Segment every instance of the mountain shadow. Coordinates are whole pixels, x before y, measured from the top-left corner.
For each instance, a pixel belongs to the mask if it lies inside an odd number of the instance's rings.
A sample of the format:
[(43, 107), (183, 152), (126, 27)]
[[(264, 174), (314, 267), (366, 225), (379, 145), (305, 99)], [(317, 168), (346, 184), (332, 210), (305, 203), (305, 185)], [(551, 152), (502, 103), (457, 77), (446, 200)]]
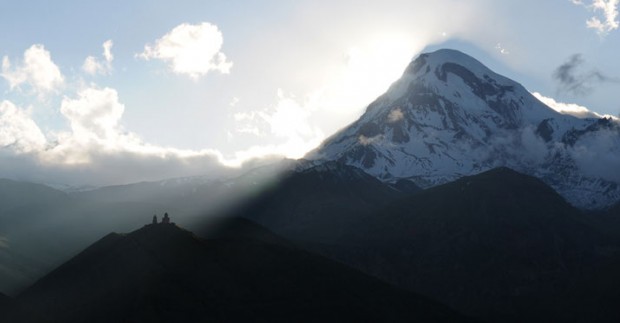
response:
[(539, 179), (518, 173), (507, 168), (499, 168), (478, 175), (465, 177), (457, 181), (425, 190), (392, 203), (363, 226), (357, 226), (348, 239), (361, 248), (353, 249), (344, 247), (331, 249), (332, 256), (400, 286), (405, 287), (445, 303), (464, 313), (492, 321), (512, 322), (537, 321), (616, 321), (620, 318), (615, 306), (620, 299), (619, 286), (620, 278), (613, 270), (618, 267), (618, 245), (600, 231), (580, 212)]
[(12, 298), (1, 293), (0, 294), (0, 322), (5, 322), (9, 319), (8, 316), (11, 311), (13, 311), (15, 306)]
[[(211, 239), (201, 239), (173, 224), (152, 224), (128, 234), (109, 234), (40, 280), (16, 298), (19, 304), (30, 316), (20, 321), (45, 322), (231, 322), (257, 321), (336, 322), (384, 321), (439, 322), (467, 321), (463, 317), (444, 306), (408, 292), (400, 290), (345, 266), (296, 248), (287, 243), (254, 237), (276, 237), (266, 230), (246, 220), (232, 220), (213, 230)], [(242, 228), (240, 235), (235, 228)]]
[(620, 318), (613, 304), (620, 300), (620, 276), (613, 273), (618, 266), (618, 242), (579, 210), (569, 204), (555, 191), (539, 179), (503, 167), (414, 193), (395, 190), (393, 186), (378, 181), (356, 168), (333, 163), (330, 168), (318, 167), (295, 173), (261, 195), (238, 214), (254, 220), (305, 247), (399, 286), (447, 304), (465, 314), (491, 321), (515, 322), (524, 321), (613, 321)]

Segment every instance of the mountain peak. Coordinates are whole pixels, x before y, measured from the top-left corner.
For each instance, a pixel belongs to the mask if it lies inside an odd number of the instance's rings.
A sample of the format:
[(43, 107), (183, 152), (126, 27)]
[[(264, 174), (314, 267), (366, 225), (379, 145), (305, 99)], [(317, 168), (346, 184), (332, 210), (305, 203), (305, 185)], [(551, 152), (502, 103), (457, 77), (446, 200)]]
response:
[(605, 136), (604, 131), (591, 125), (598, 122), (594, 119), (582, 119), (558, 113), (541, 102), (520, 84), (494, 72), (472, 57), (460, 51), (449, 49), (421, 54), (409, 64), (403, 75), (381, 96), (369, 105), (366, 111), (357, 121), (325, 141), (319, 148), (308, 155), (308, 159), (328, 161), (335, 160), (357, 167), (382, 180), (392, 182), (403, 178), (412, 180), (421, 187), (430, 187), (501, 166), (508, 167), (540, 178), (557, 190), (574, 205), (584, 208), (603, 207), (620, 199), (620, 187), (607, 179), (589, 175), (580, 169), (580, 146), (588, 146), (592, 136)]
[(405, 71), (405, 74), (415, 74), (420, 73), (424, 67), (429, 71), (434, 68), (442, 65), (448, 63), (458, 64), (469, 69), (469, 70), (484, 73), (490, 73), (495, 74), (483, 64), (474, 58), (460, 51), (452, 49), (440, 49), (433, 52), (422, 53), (415, 59), (411, 62)]

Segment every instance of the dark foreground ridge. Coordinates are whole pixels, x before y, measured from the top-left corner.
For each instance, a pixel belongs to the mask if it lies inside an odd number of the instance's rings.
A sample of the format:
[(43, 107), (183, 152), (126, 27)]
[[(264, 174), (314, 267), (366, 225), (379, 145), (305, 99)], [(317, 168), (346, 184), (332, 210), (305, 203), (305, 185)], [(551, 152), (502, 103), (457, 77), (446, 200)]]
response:
[(540, 179), (519, 173), (509, 168), (499, 168), (417, 192), (407, 193), (392, 190), (384, 183), (343, 180), (337, 176), (344, 170), (337, 168), (327, 171), (298, 173), (281, 182), (279, 186), (265, 192), (242, 215), (263, 224), (275, 232), (308, 248), (396, 285), (448, 305), (461, 313), (492, 322), (618, 322), (620, 317), (617, 305), (620, 300), (620, 246), (617, 232), (606, 220), (607, 231), (600, 230), (593, 219), (569, 204), (557, 193)]
[[(267, 230), (246, 220), (234, 219), (227, 225), (222, 225), (224, 232), (217, 238), (203, 240), (171, 223), (150, 224), (129, 234), (109, 234), (40, 280), (16, 298), (22, 312), (14, 312), (10, 322), (227, 322), (267, 321), (308, 322), (355, 322), (370, 321), (443, 322), (466, 321), (463, 317), (444, 306), (408, 292), (400, 290), (345, 266), (272, 239), (252, 239), (252, 231), (260, 237), (270, 236)], [(243, 228), (243, 233), (237, 237), (230, 229), (235, 227)]]

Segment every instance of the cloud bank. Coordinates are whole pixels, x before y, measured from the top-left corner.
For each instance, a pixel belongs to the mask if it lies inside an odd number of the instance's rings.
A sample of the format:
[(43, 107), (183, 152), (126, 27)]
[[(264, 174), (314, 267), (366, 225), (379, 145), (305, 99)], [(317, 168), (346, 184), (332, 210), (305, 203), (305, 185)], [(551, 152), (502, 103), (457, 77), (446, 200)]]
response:
[(44, 133), (30, 116), (29, 111), (21, 108), (9, 101), (0, 102), (0, 158), (3, 162), (0, 168), (0, 177), (5, 177), (54, 183), (107, 185), (182, 176), (193, 176), (217, 172), (226, 173), (224, 163), (232, 162), (223, 158), (219, 152), (210, 150), (183, 150), (153, 145), (143, 142), (136, 134), (122, 130), (120, 123), (125, 107), (119, 100), (116, 90), (91, 86), (80, 90), (75, 98), (65, 97), (62, 101), (60, 111), (70, 124), (70, 130), (57, 133)]
[(233, 64), (231, 61), (227, 60), (226, 55), (221, 50), (223, 43), (223, 36), (217, 26), (204, 21), (203, 23), (193, 25), (185, 23), (178, 26), (173, 29), (168, 33), (156, 40), (154, 45), (146, 44), (143, 53), (136, 55), (144, 60), (157, 59), (166, 62), (174, 73), (186, 75), (196, 80), (212, 71), (217, 71), (224, 74), (228, 74)]

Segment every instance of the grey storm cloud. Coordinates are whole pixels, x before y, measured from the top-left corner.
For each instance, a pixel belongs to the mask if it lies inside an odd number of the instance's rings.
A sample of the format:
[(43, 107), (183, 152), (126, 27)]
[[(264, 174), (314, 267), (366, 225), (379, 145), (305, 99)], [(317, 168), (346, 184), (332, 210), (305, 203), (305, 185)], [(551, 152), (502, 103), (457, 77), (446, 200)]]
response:
[(566, 62), (562, 64), (554, 71), (552, 76), (559, 84), (559, 91), (577, 95), (586, 95), (592, 92), (596, 84), (605, 83), (620, 83), (620, 79), (608, 76), (597, 70), (592, 70), (585, 72), (581, 72), (581, 68), (584, 64), (585, 60), (581, 54), (573, 54)]

